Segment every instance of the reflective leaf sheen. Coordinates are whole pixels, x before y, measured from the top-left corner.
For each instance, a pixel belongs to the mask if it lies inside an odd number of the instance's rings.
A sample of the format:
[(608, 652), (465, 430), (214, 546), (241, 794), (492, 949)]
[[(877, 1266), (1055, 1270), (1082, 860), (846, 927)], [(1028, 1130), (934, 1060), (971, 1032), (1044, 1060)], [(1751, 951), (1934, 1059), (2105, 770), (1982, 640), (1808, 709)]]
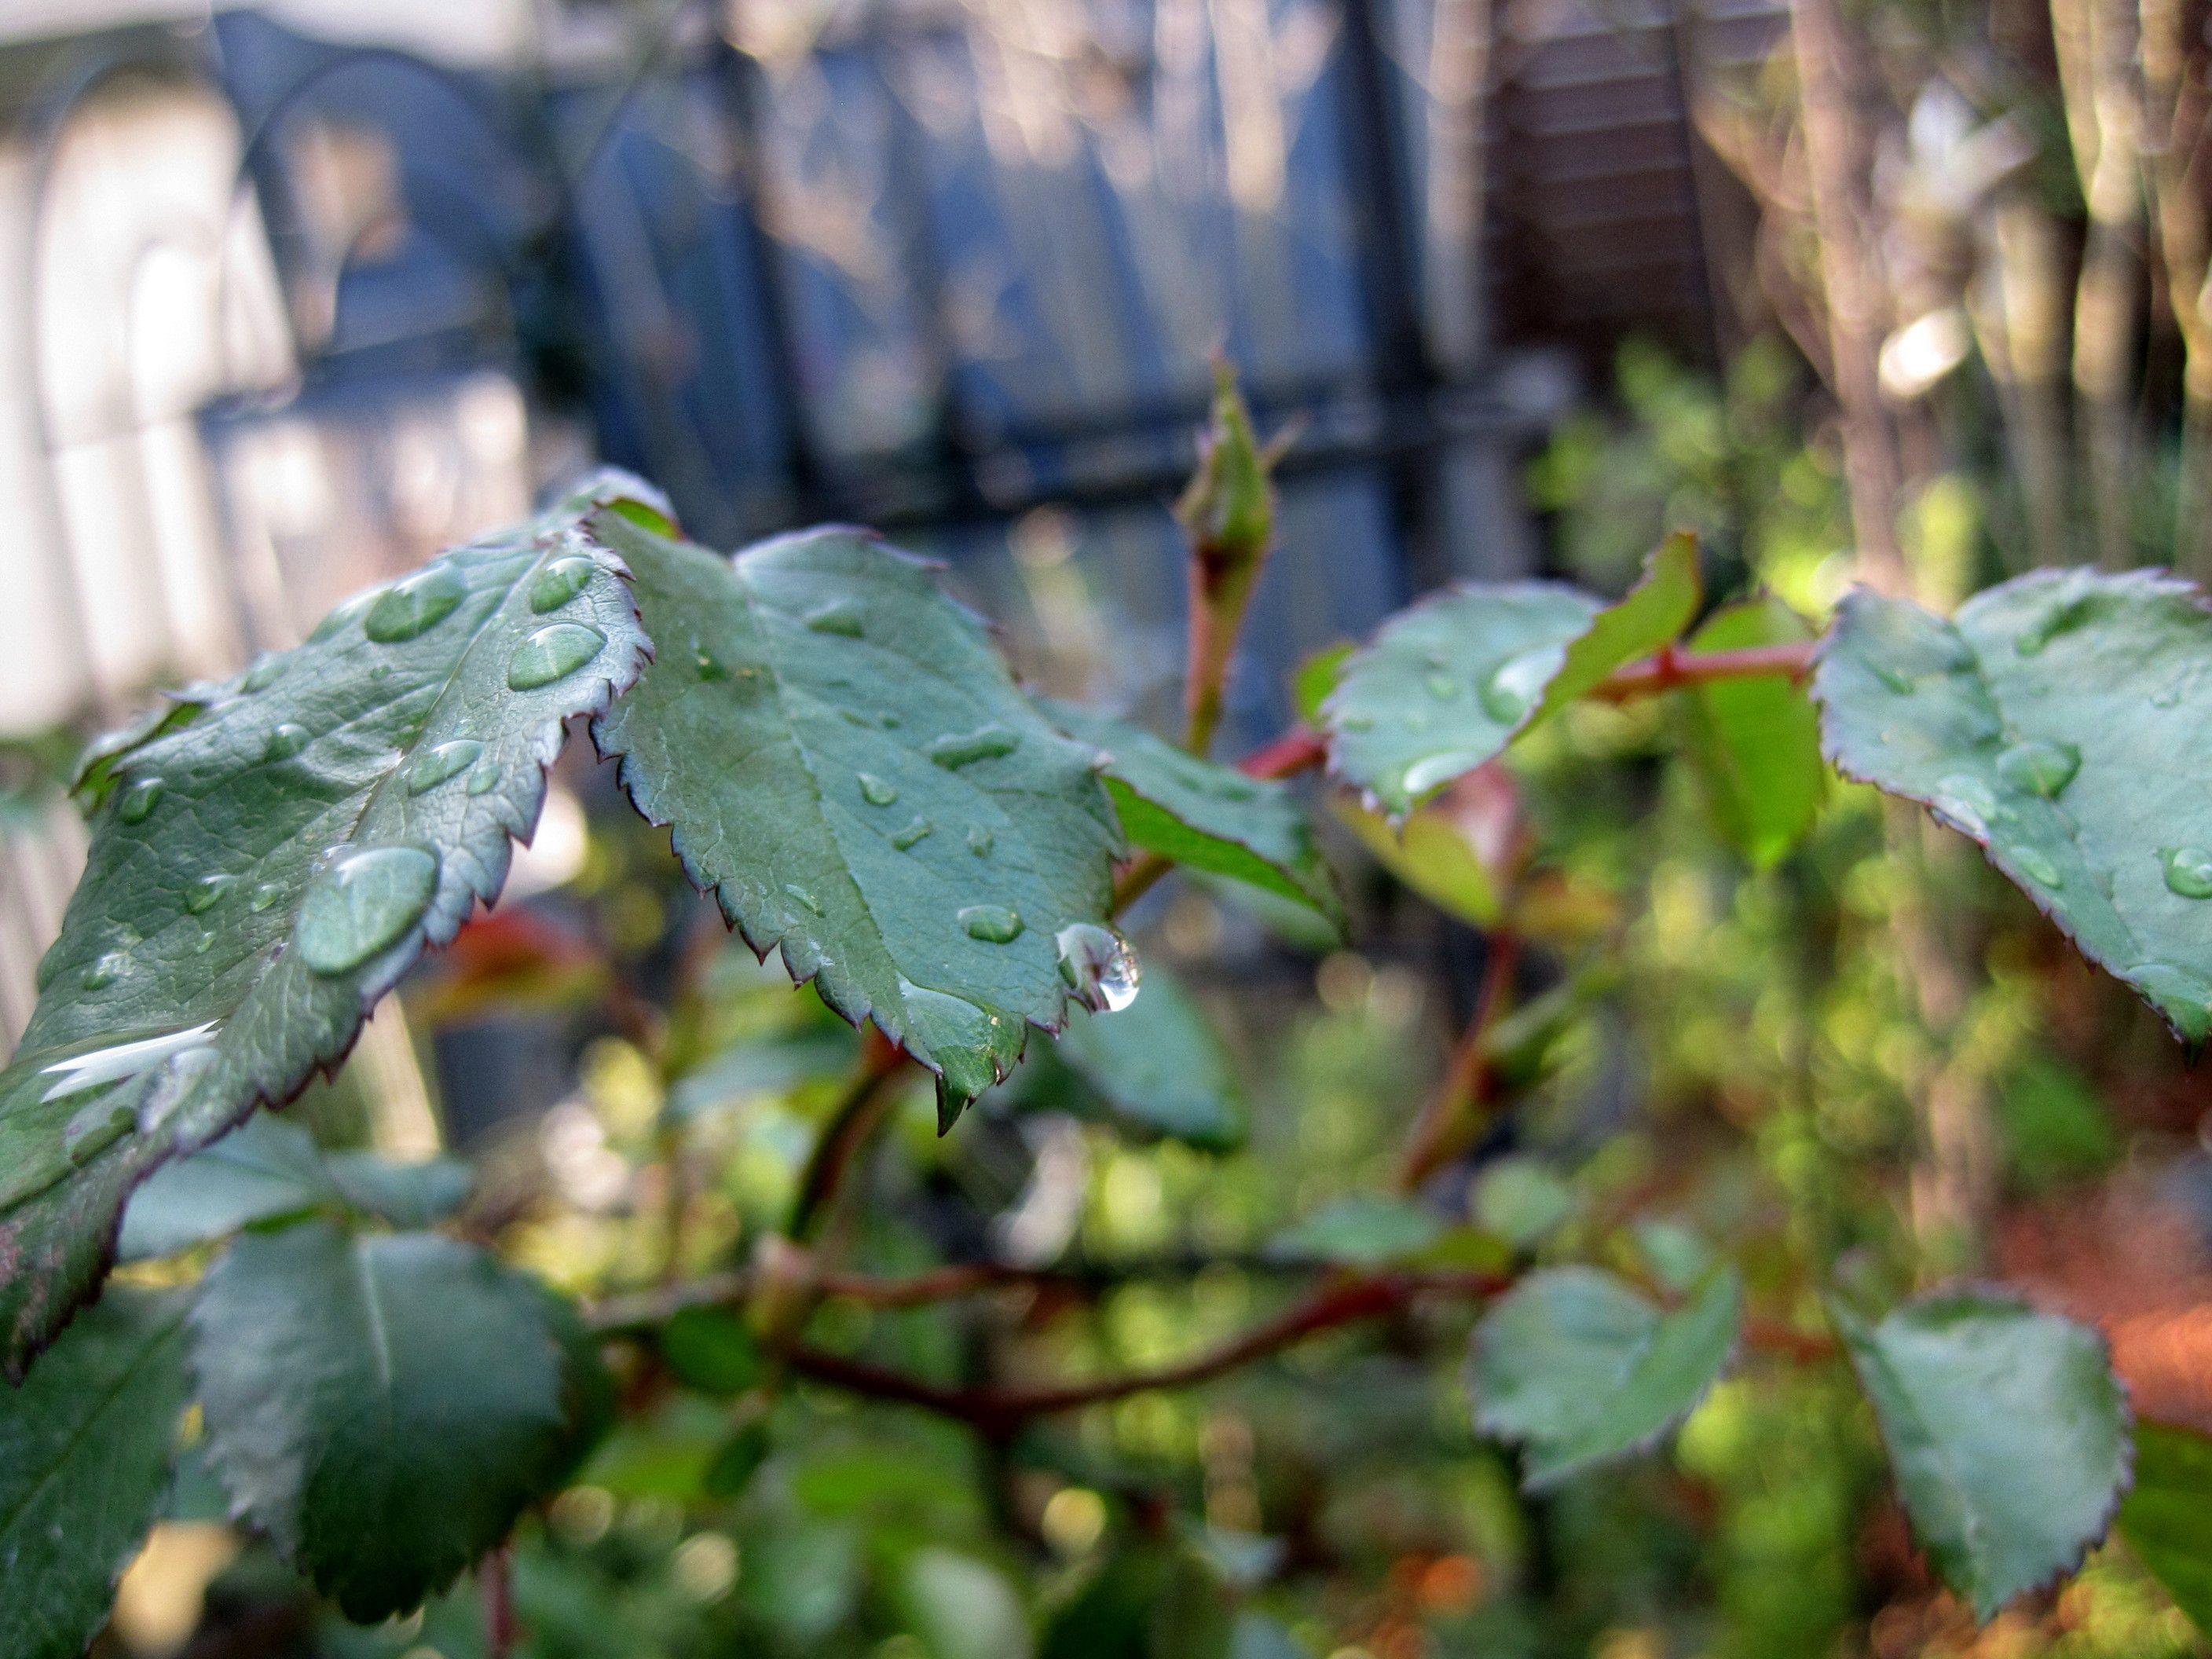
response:
[(204, 1407), (209, 1459), (239, 1511), (358, 1622), (407, 1612), (504, 1536), (524, 1507), (557, 1483), (574, 1455), (576, 1364), (562, 1325), (573, 1322), (542, 1288), (472, 1246), (427, 1232), (361, 1237), (321, 1221), (240, 1237), (210, 1275), (192, 1317), (192, 1364)]
[(629, 563), (659, 659), (594, 729), (603, 751), (622, 757), (622, 782), (649, 820), (672, 824), (678, 856), (757, 951), (781, 946), (787, 967), (851, 1021), (868, 1018), (939, 1075), (944, 1121), (1008, 1071), (1022, 1051), (1027, 1024), (1059, 1029), (1071, 988), (1060, 972), (1059, 935), (1103, 918), (1120, 837), (1089, 752), (1054, 732), (1017, 690), (976, 618), (943, 593), (930, 568), (857, 531), (824, 530), (784, 537), (726, 559), (604, 516), (596, 525)]
[(1595, 1269), (1572, 1267), (1532, 1273), (1484, 1316), (1474, 1334), (1470, 1374), (1477, 1431), (1522, 1444), (1525, 1482), (1531, 1490), (1547, 1486), (1597, 1464), (1647, 1449), (1687, 1415), (1717, 1377), (1735, 1346), (1741, 1312), (1741, 1284), (1731, 1268), (1715, 1272), (1677, 1309), (1664, 1310), (1625, 1282)]
[[(564, 507), (511, 533), (452, 552), (380, 595), (339, 608), (310, 641), (225, 684), (193, 688), (171, 710), (96, 748), (81, 787), (94, 805), (88, 871), (40, 971), (44, 993), (14, 1063), (0, 1078), (0, 1355), (12, 1376), (100, 1280), (129, 1190), (167, 1158), (210, 1142), (263, 1101), (283, 1102), (347, 1051), (369, 1008), (426, 946), (448, 939), (475, 903), (500, 891), (514, 837), (533, 826), (566, 717), (598, 709), (633, 678), (647, 649), (618, 563)], [(596, 568), (556, 613), (607, 641), (585, 669), (519, 692), (510, 688), (510, 657), (548, 622), (531, 598), (551, 563), (577, 559)], [(485, 789), (421, 759), (478, 744)]]
[(1899, 1493), (1918, 1539), (1945, 1579), (1986, 1621), (2010, 1598), (2073, 1569), (2107, 1528), (2127, 1477), (2130, 1454), (2128, 1413), (2098, 1336), (2073, 1322), (1990, 1295), (1956, 1291), (1903, 1305), (1874, 1325), (1838, 1307), (1831, 1311), (1879, 1421)]
[(77, 1659), (105, 1621), (117, 1579), (154, 1520), (166, 1489), (184, 1396), (184, 1296), (117, 1290), (77, 1319), (16, 1392), (0, 1390), (0, 1659)]
[(1814, 679), (1827, 754), (1843, 773), (1928, 805), (1938, 818), (1970, 837), (2092, 957), (2144, 995), (2187, 1040), (2212, 1033), (2212, 883), (2195, 881), (2196, 848), (2212, 842), (2203, 781), (2212, 769), (2212, 620), (2195, 588), (2152, 571), (2110, 575), (2075, 569), (2026, 576), (1976, 595), (1948, 622), (1908, 602), (1860, 592), (1847, 599)]

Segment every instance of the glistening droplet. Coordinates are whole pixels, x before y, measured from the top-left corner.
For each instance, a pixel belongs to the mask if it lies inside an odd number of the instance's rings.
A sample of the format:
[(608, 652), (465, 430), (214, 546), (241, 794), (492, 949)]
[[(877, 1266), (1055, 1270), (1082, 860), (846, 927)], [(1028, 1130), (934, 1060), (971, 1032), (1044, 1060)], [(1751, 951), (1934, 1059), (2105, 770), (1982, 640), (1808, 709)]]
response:
[(496, 786), (501, 775), (501, 766), (493, 756), (486, 755), (469, 774), (464, 786), (468, 796), (477, 797), (485, 794)]
[(409, 787), (411, 793), (420, 794), (448, 780), (471, 766), (483, 753), (483, 744), (475, 739), (459, 738), (436, 744), (419, 754), (409, 769)]
[(1018, 939), (1024, 930), (1024, 923), (1018, 912), (1001, 906), (986, 904), (964, 907), (957, 913), (957, 918), (970, 937), (987, 942), (1004, 945)]
[(310, 883), (301, 902), (297, 933), (300, 955), (315, 972), (327, 975), (348, 972), (396, 943), (423, 915), (435, 891), (438, 863), (432, 853), (413, 847), (388, 845), (343, 854)]
[(2031, 847), (2021, 846), (2007, 849), (2011, 860), (2021, 873), (2038, 884), (2055, 890), (2063, 886), (2063, 876), (2054, 863), (2040, 851)]
[(256, 913), (263, 913), (273, 907), (283, 896), (283, 890), (276, 883), (264, 883), (256, 886), (249, 898), (249, 908)]
[(289, 659), (283, 657), (270, 654), (262, 656), (253, 663), (243, 678), (240, 690), (248, 694), (259, 693), (282, 677), (289, 666)]
[(817, 916), (823, 915), (823, 907), (817, 896), (809, 889), (796, 884), (786, 884), (784, 890), (787, 894), (806, 910)]
[(2161, 854), (2166, 885), (2176, 895), (2193, 900), (2212, 899), (2212, 851), (2195, 845), (2164, 849)]
[(136, 780), (126, 787), (118, 801), (117, 811), (118, 818), (125, 823), (137, 823), (143, 821), (152, 813), (165, 792), (166, 785), (159, 776)]
[(899, 790), (896, 785), (873, 774), (862, 772), (856, 774), (856, 783), (861, 796), (870, 804), (878, 806), (889, 806), (899, 799)]
[(307, 747), (311, 739), (308, 731), (299, 723), (286, 721), (279, 724), (270, 732), (264, 744), (263, 760), (266, 763), (278, 762), (298, 754)]
[(933, 824), (926, 817), (917, 817), (890, 836), (890, 842), (895, 849), (903, 852), (909, 849), (933, 833)]
[(2011, 787), (2047, 798), (2056, 797), (2069, 785), (2080, 769), (2080, 749), (2070, 744), (2033, 739), (2012, 744), (1999, 755), (1996, 764), (1999, 775)]
[(466, 586), (456, 569), (443, 562), (423, 568), (384, 589), (370, 607), (362, 624), (368, 639), (380, 643), (398, 643), (417, 637), (451, 614), (466, 596)]
[(990, 722), (965, 733), (948, 733), (930, 740), (924, 747), (924, 753), (935, 763), (951, 770), (984, 759), (1005, 756), (1018, 747), (1018, 736), (1000, 725)]
[(861, 637), (865, 631), (865, 616), (858, 603), (850, 599), (837, 599), (807, 612), (803, 618), (805, 627), (813, 631), (850, 637)]
[(971, 854), (979, 858), (988, 857), (992, 852), (994, 843), (994, 834), (988, 827), (979, 824), (970, 827), (966, 835), (966, 843)]
[(572, 601), (589, 584), (598, 568), (593, 560), (583, 556), (568, 556), (554, 560), (541, 569), (532, 581), (529, 595), (529, 606), (534, 613), (543, 614), (556, 610)]
[(526, 690), (553, 684), (588, 665), (600, 653), (606, 639), (599, 629), (581, 623), (559, 623), (539, 629), (517, 647), (510, 659), (507, 678), (510, 690)]
[(1978, 841), (1987, 842), (1990, 832), (1990, 821), (1998, 815), (1998, 804), (1994, 793), (1980, 777), (1969, 774), (1954, 774), (1939, 780), (1930, 805), (1934, 810), (1959, 829)]
[(184, 907), (190, 915), (200, 915), (213, 908), (238, 879), (234, 874), (217, 873), (201, 878), (186, 890)]
[(97, 957), (85, 970), (80, 980), (83, 988), (89, 990), (101, 989), (112, 984), (118, 978), (128, 965), (128, 955), (120, 951), (108, 951)]
[(1077, 1000), (1095, 1012), (1113, 1012), (1127, 1007), (1138, 994), (1140, 969), (1135, 953), (1123, 939), (1109, 928), (1096, 924), (1077, 923), (1064, 928), (1056, 935), (1060, 975)]
[(1501, 725), (1514, 726), (1527, 716), (1564, 660), (1564, 647), (1549, 647), (1522, 653), (1502, 664), (1482, 686), (1480, 701), (1486, 714)]

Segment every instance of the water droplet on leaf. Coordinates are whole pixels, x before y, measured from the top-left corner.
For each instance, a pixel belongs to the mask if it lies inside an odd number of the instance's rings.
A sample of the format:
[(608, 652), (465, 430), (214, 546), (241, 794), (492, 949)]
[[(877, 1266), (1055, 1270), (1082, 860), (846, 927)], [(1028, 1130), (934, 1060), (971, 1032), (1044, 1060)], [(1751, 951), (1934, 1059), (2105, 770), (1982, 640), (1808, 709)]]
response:
[(795, 884), (786, 884), (784, 890), (788, 896), (811, 913), (818, 916), (823, 915), (823, 908), (820, 902), (810, 890)]
[(158, 804), (166, 789), (165, 782), (156, 776), (133, 781), (124, 791), (118, 804), (118, 817), (125, 823), (137, 823), (148, 817)]
[(2193, 900), (2212, 899), (2212, 850), (2193, 845), (2166, 849), (2161, 853), (2166, 885), (2176, 895)]
[(507, 679), (509, 689), (526, 691), (557, 682), (593, 661), (603, 649), (606, 637), (597, 629), (580, 623), (559, 623), (538, 629), (516, 647), (510, 659)]
[(1448, 674), (1432, 672), (1425, 678), (1425, 686), (1430, 695), (1439, 701), (1449, 701), (1456, 696), (1459, 690), (1459, 683)]
[(1000, 725), (991, 722), (966, 733), (948, 733), (933, 739), (924, 745), (924, 753), (936, 763), (951, 770), (985, 759), (1011, 754), (1018, 745), (1018, 736)]
[(409, 770), (409, 787), (411, 793), (421, 794), (450, 779), (473, 764), (483, 753), (483, 744), (477, 740), (461, 738), (439, 744), (420, 754)]
[(501, 779), (502, 768), (495, 757), (487, 754), (470, 773), (465, 783), (465, 793), (471, 797), (482, 796), (495, 787)]
[(309, 732), (300, 723), (282, 722), (270, 731), (264, 744), (263, 759), (265, 763), (279, 762), (296, 755), (307, 747), (311, 739)]
[(2074, 744), (2035, 739), (2014, 744), (2000, 753), (1996, 763), (1999, 775), (2011, 787), (2047, 798), (2055, 797), (2063, 791), (2078, 772), (2081, 762), (2080, 750)]
[(2063, 886), (2063, 876), (2054, 863), (2037, 848), (2024, 846), (2008, 848), (2007, 851), (2012, 862), (2022, 874), (2045, 887), (2057, 890)]
[(1971, 837), (1985, 842), (1989, 838), (1990, 820), (1999, 813), (1996, 795), (1981, 778), (1969, 774), (1950, 775), (1938, 781), (1931, 806)]
[(255, 888), (249, 899), (249, 908), (257, 913), (264, 912), (275, 905), (282, 896), (282, 890), (276, 883), (262, 883)]
[(1010, 943), (1020, 936), (1025, 925), (1017, 911), (996, 905), (975, 905), (963, 908), (957, 912), (957, 919), (970, 937), (987, 942), (1000, 944)]
[(115, 982), (128, 966), (128, 956), (122, 951), (109, 951), (100, 956), (85, 969), (81, 981), (82, 987), (88, 990), (101, 989)]
[(869, 772), (856, 773), (856, 781), (860, 793), (866, 801), (877, 806), (885, 806), (896, 803), (900, 794), (896, 785)]
[(438, 862), (433, 854), (418, 848), (391, 845), (343, 854), (310, 884), (301, 901), (297, 939), (301, 957), (314, 971), (327, 975), (349, 972), (399, 940), (426, 911), (435, 891)]
[(208, 876), (196, 882), (186, 890), (184, 907), (190, 915), (201, 915), (213, 908), (238, 878), (234, 875), (219, 873)]
[(1127, 1007), (1138, 994), (1140, 974), (1138, 958), (1126, 940), (1109, 928), (1095, 924), (1076, 923), (1060, 930), (1056, 938), (1060, 975), (1078, 1000), (1095, 1012), (1113, 1012)]
[(865, 616), (858, 603), (850, 599), (840, 599), (830, 602), (806, 613), (804, 617), (805, 625), (812, 631), (850, 637), (862, 637), (865, 629)]
[(441, 563), (422, 569), (386, 588), (371, 606), (363, 622), (364, 632), (370, 640), (380, 643), (398, 643), (418, 637), (452, 613), (466, 596), (466, 585), (451, 565)]
[(242, 680), (241, 690), (247, 694), (259, 693), (282, 677), (289, 666), (289, 659), (273, 654), (264, 654), (253, 663)]
[(1500, 665), (1483, 685), (1480, 700), (1486, 713), (1500, 725), (1514, 726), (1526, 717), (1564, 661), (1564, 647), (1548, 647), (1520, 653)]
[(970, 827), (966, 836), (966, 843), (971, 854), (979, 858), (988, 857), (994, 845), (994, 834), (988, 827), (980, 824)]
[(901, 851), (908, 850), (933, 833), (933, 825), (927, 817), (918, 817), (890, 837), (893, 848)]
[(559, 609), (574, 599), (588, 585), (598, 568), (589, 556), (570, 556), (556, 559), (545, 566), (534, 579), (529, 594), (529, 605), (533, 613), (543, 614)]

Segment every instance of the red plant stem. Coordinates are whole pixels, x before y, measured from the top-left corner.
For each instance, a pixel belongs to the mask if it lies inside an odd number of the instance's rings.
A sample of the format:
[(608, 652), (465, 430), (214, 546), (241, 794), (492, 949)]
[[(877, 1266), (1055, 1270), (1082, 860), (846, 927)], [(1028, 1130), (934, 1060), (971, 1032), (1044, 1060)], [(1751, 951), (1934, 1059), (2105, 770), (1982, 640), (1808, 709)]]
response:
[(511, 1593), (509, 1551), (503, 1546), (485, 1556), (480, 1572), (481, 1592), (485, 1628), (485, 1650), (487, 1659), (507, 1659), (513, 1650), (517, 1633)]
[(1399, 1187), (1404, 1193), (1416, 1191), (1468, 1143), (1469, 1108), (1486, 1101), (1491, 1093), (1486, 1042), (1492, 1029), (1510, 1006), (1520, 951), (1519, 936), (1509, 928), (1500, 927), (1490, 934), (1484, 975), (1473, 1014), (1411, 1136), (1400, 1169)]
[(1810, 673), (1815, 641), (1793, 641), (1779, 644), (1702, 653), (1684, 653), (1674, 646), (1664, 647), (1652, 657), (1617, 670), (1588, 693), (1592, 699), (1618, 702), (1683, 687), (1729, 679), (1759, 677), (1784, 677), (1797, 681)]
[(1263, 779), (1279, 779), (1321, 766), (1327, 759), (1326, 744), (1322, 735), (1304, 724), (1295, 724), (1269, 743), (1249, 754), (1238, 763), (1238, 769), (1249, 776)]
[(787, 1231), (790, 1238), (805, 1239), (813, 1231), (843, 1179), (849, 1166), (880, 1121), (892, 1095), (884, 1085), (906, 1064), (906, 1054), (872, 1026), (865, 1030), (860, 1065), (843, 1097), (831, 1114), (817, 1138), (803, 1173)]

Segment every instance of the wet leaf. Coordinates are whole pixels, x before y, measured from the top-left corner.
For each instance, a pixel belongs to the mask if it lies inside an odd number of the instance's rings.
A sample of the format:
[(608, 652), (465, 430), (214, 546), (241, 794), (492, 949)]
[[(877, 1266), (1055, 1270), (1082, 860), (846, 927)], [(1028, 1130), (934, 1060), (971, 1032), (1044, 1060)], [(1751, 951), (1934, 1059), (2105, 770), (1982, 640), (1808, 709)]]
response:
[(1103, 924), (1120, 836), (1089, 751), (1056, 732), (1014, 685), (977, 619), (943, 592), (931, 568), (860, 532), (824, 529), (770, 540), (730, 559), (604, 517), (597, 526), (630, 564), (658, 658), (629, 694), (594, 726), (603, 752), (621, 756), (623, 784), (649, 820), (672, 824), (677, 854), (758, 952), (781, 946), (787, 967), (850, 1021), (869, 1018), (940, 1077), (940, 1114), (948, 1123), (974, 1095), (1003, 1077), (1022, 1052), (1028, 1024), (1056, 1030), (1098, 952), (1063, 978), (1061, 933)]
[(1993, 1295), (1961, 1291), (1936, 1294), (1902, 1306), (1872, 1325), (1840, 1305), (1830, 1310), (1881, 1426), (1899, 1494), (1919, 1540), (1944, 1578), (1985, 1621), (2014, 1596), (2073, 1570), (2108, 1528), (2126, 1483), (2130, 1454), (2128, 1412), (2099, 1337), (2078, 1323)]
[(1109, 1013), (1073, 1012), (1057, 1048), (1060, 1058), (1108, 1103), (1117, 1118), (1129, 1126), (1211, 1150), (1228, 1150), (1242, 1141), (1245, 1126), (1245, 1102), (1231, 1058), (1206, 1016), (1179, 980), (1156, 965), (1147, 970), (1142, 995), (1124, 1010)]
[(505, 1536), (524, 1508), (556, 1485), (577, 1456), (579, 1426), (605, 1404), (605, 1386), (571, 1316), (538, 1285), (472, 1246), (433, 1234), (354, 1235), (325, 1221), (241, 1237), (210, 1274), (192, 1318), (192, 1364), (204, 1407), (209, 1459), (240, 1514), (357, 1621), (407, 1612)]
[[(96, 749), (82, 786), (94, 807), (88, 870), (41, 969), (43, 995), (0, 1090), (0, 1360), (12, 1376), (100, 1282), (130, 1189), (167, 1159), (211, 1142), (263, 1102), (283, 1103), (347, 1053), (369, 1008), (426, 948), (448, 940), (471, 909), (500, 891), (513, 838), (533, 827), (566, 717), (599, 708), (635, 675), (647, 647), (617, 561), (565, 507), (514, 532), (451, 552), (386, 588), (340, 606), (307, 642), (220, 685), (195, 688), (166, 716)], [(584, 579), (557, 606), (535, 609), (547, 573), (559, 568)]]
[(2027, 575), (1977, 594), (1948, 622), (1909, 602), (1860, 592), (1847, 599), (1814, 674), (1826, 753), (1844, 774), (1928, 805), (1937, 818), (1972, 839), (2092, 958), (2140, 992), (2190, 1042), (2212, 1035), (2212, 825), (2205, 818), (2203, 779), (2212, 773), (2212, 622), (2196, 588), (2157, 573), (2072, 570)]
[(106, 1620), (118, 1578), (155, 1519), (166, 1491), (185, 1397), (184, 1319), (186, 1295), (118, 1289), (78, 1316), (15, 1392), (0, 1391), (0, 1659), (78, 1659)]
[(1484, 1316), (1474, 1334), (1470, 1376), (1478, 1431), (1519, 1443), (1523, 1449), (1525, 1485), (1534, 1491), (1601, 1463), (1648, 1449), (1692, 1412), (1724, 1367), (1738, 1340), (1741, 1287), (1732, 1268), (1716, 1271), (1678, 1309), (1664, 1310), (1619, 1279), (1595, 1269), (1573, 1266), (1530, 1273)]
[(1342, 932), (1345, 914), (1334, 877), (1321, 854), (1308, 814), (1291, 788), (1280, 781), (1249, 778), (1234, 768), (1200, 759), (1127, 721), (1058, 702), (1047, 702), (1044, 711), (1059, 728), (1106, 757), (1103, 775), (1129, 842), (1190, 867), (1233, 878), (1310, 906)]
[(1363, 791), (1379, 811), (1397, 820), (1446, 783), (1499, 754), (1512, 739), (1590, 690), (1616, 668), (1673, 639), (1695, 614), (1700, 594), (1693, 539), (1677, 535), (1654, 553), (1638, 585), (1613, 607), (1560, 584), (1531, 582), (1457, 586), (1425, 599), (1388, 622), (1370, 644), (1349, 658), (1322, 709), (1334, 775)]

